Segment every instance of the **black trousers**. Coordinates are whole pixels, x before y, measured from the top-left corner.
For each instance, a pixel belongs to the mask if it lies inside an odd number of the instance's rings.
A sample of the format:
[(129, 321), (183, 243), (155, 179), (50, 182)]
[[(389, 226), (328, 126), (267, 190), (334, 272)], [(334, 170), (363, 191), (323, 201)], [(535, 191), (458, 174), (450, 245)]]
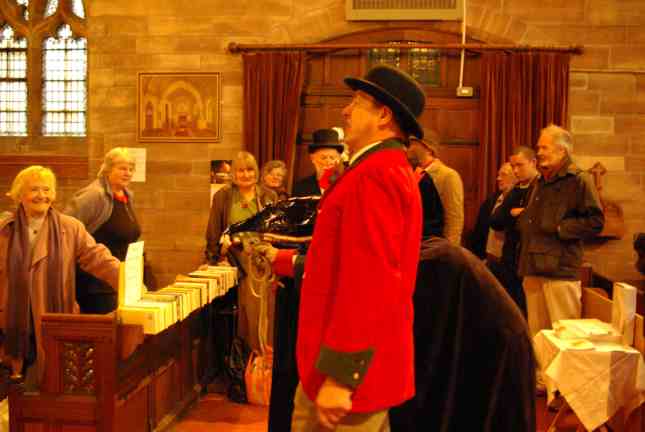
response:
[(270, 399), (268, 427), (268, 432), (290, 432), (292, 416), (294, 408), (294, 398), (299, 379), (296, 362), (296, 347), (299, 303), (299, 291), (295, 288), (293, 279), (284, 278), (283, 282), (285, 286), (276, 291), (274, 339), (274, 353), (272, 375), (272, 385)]

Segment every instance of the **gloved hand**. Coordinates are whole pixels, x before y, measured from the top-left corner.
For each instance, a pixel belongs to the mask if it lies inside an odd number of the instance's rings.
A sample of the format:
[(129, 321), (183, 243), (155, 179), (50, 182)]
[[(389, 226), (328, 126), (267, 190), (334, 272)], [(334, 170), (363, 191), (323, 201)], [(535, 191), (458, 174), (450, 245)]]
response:
[(268, 261), (273, 263), (275, 260), (279, 249), (273, 247), (270, 243), (265, 242), (261, 242), (254, 246), (255, 252), (260, 254), (266, 257)]

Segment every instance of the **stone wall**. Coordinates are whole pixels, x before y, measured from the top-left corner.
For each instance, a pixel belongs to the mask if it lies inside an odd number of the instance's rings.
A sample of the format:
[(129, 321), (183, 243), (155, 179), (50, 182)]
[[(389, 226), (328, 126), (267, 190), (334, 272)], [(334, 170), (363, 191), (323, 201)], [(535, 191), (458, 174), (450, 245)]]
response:
[[(87, 150), (92, 178), (104, 152), (115, 146), (146, 147), (148, 160), (146, 182), (134, 185), (138, 215), (143, 226), (143, 236), (152, 266), (161, 282), (166, 284), (176, 273), (189, 271), (201, 262), (208, 208), (209, 160), (231, 157), (242, 145), (242, 62), (240, 56), (227, 53), (227, 43), (297, 43), (316, 42), (346, 33), (379, 26), (384, 23), (350, 23), (344, 20), (344, 0), (313, 0), (306, 2), (290, 0), (191, 0), (94, 0), (86, 2), (89, 25), (89, 130)], [(626, 239), (596, 245), (589, 255), (595, 266), (624, 279), (636, 279), (629, 239), (633, 231), (644, 230), (645, 207), (637, 202), (645, 189), (645, 34), (645, 2), (636, 0), (470, 0), (467, 21), (470, 34), (491, 43), (506, 42), (529, 44), (583, 44), (586, 52), (572, 61), (570, 126), (575, 135), (575, 153), (583, 167), (599, 160), (609, 169), (605, 185), (606, 197), (619, 201), (625, 209), (628, 232)], [(222, 141), (217, 143), (139, 143), (136, 134), (137, 74), (144, 71), (183, 71), (218, 72), (222, 73)], [(62, 182), (59, 201), (65, 201), (71, 192), (85, 182)], [(458, 31), (458, 23), (414, 23)]]

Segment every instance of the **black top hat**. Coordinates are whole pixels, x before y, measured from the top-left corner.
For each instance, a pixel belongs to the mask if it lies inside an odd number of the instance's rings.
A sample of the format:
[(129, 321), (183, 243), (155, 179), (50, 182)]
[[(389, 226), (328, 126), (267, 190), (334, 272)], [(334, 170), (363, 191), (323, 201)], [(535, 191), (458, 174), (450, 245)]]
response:
[(336, 150), (341, 154), (344, 150), (344, 146), (339, 140), (338, 132), (333, 129), (320, 129), (313, 132), (313, 140), (308, 147), (309, 153), (312, 153), (317, 150), (323, 148), (331, 148)]
[(377, 100), (390, 108), (393, 112), (401, 128), (409, 135), (423, 138), (423, 130), (417, 120), (424, 110), (426, 95), (416, 81), (406, 73), (396, 68), (386, 65), (378, 65), (369, 70), (364, 78), (347, 77), (343, 81), (353, 90), (361, 90), (369, 94)]

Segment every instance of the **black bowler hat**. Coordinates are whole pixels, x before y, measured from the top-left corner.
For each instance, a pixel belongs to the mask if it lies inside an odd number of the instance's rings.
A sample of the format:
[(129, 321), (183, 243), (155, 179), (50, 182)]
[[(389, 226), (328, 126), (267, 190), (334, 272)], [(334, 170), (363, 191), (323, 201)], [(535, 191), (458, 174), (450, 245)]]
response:
[(424, 110), (426, 95), (416, 81), (406, 73), (396, 68), (386, 65), (378, 65), (369, 70), (364, 78), (347, 77), (343, 81), (354, 91), (361, 90), (369, 94), (377, 100), (391, 109), (400, 126), (406, 134), (423, 138), (423, 130), (417, 120)]
[(344, 148), (343, 144), (339, 140), (339, 136), (337, 131), (333, 129), (320, 129), (313, 132), (313, 140), (308, 147), (309, 153), (312, 153), (319, 149), (324, 148), (331, 148), (336, 150), (340, 153), (343, 153)]

